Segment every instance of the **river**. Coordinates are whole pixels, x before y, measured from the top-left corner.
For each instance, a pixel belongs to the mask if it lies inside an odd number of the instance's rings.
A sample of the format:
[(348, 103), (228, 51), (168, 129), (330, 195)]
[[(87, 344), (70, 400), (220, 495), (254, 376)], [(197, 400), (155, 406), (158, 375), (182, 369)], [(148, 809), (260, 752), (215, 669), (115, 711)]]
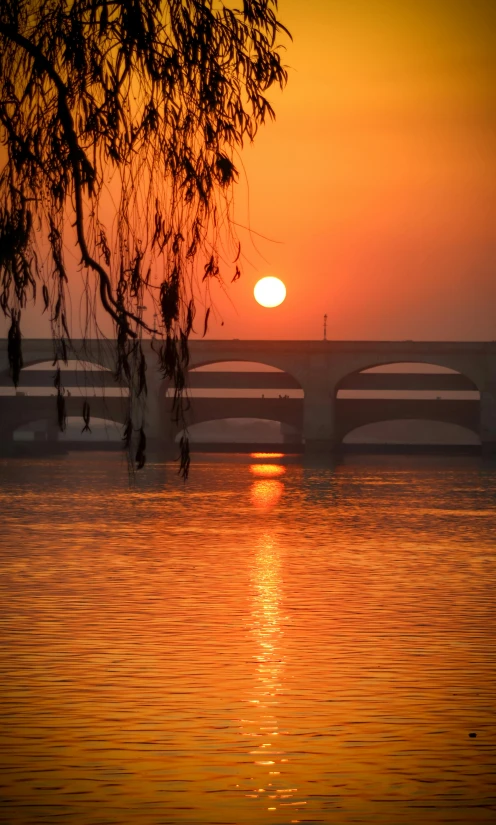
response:
[(0, 821), (8, 824), (155, 825), (179, 823), (219, 825), (307, 823), (397, 825), (425, 823), (490, 823), (496, 813), (496, 666), (495, 633), (496, 540), (496, 466), (477, 458), (356, 457), (334, 466), (305, 466), (297, 460), (268, 457), (196, 456), (187, 485), (178, 479), (174, 465), (149, 465), (131, 486), (119, 455), (72, 455), (48, 459), (0, 461), (1, 565), (1, 644)]

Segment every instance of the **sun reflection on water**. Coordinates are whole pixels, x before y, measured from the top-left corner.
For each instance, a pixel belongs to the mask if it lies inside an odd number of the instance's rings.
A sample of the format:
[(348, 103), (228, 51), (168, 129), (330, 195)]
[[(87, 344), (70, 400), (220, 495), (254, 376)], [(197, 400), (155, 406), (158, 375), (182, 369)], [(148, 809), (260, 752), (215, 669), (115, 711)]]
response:
[(250, 472), (254, 475), (266, 477), (276, 477), (284, 475), (286, 473), (286, 469), (283, 465), (269, 464), (263, 463), (265, 464), (254, 464), (250, 465)]
[(250, 496), (252, 504), (259, 509), (269, 510), (276, 505), (282, 496), (283, 488), (283, 482), (273, 479), (261, 479), (253, 482), (250, 491)]
[[(279, 721), (281, 696), (285, 689), (284, 679), (286, 665), (283, 648), (284, 628), (287, 617), (283, 615), (282, 600), (283, 596), (282, 565), (281, 551), (270, 533), (264, 533), (260, 538), (255, 554), (252, 572), (252, 590), (251, 633), (255, 641), (254, 662), (255, 689), (247, 698), (249, 718), (242, 720), (241, 735), (250, 738), (251, 748), (249, 752), (255, 766), (258, 784), (247, 797), (257, 799), (271, 812), (290, 806), (295, 808), (307, 804), (297, 797), (298, 788), (286, 787), (284, 764), (289, 761), (280, 736), (288, 733), (280, 729)], [(254, 487), (259, 484), (278, 485), (278, 496), (281, 492), (282, 484), (278, 481), (254, 482)]]

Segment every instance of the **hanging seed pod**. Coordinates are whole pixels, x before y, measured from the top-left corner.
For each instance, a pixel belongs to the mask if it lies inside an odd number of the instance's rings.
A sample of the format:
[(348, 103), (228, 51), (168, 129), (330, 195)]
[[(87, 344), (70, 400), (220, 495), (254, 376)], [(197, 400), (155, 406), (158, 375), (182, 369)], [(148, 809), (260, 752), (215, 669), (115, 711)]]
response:
[(90, 422), (90, 404), (86, 399), (83, 403), (82, 414), (84, 425), (81, 431), (81, 433), (87, 432), (91, 433)]
[(21, 340), (20, 321), (21, 314), (20, 310), (11, 309), (11, 325), (8, 334), (8, 356), (10, 373), (15, 387), (19, 385), (20, 374), (23, 364)]

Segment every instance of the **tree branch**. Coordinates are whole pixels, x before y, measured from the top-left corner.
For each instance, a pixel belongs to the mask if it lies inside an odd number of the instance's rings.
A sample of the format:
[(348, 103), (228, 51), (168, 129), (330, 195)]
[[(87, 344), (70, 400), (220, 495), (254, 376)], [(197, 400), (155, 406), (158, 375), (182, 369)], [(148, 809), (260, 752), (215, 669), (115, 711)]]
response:
[[(33, 59), (37, 67), (43, 70), (56, 87), (58, 98), (58, 114), (67, 145), (73, 174), (76, 210), (76, 230), (77, 238), (84, 264), (95, 271), (99, 277), (100, 297), (103, 306), (117, 324), (121, 323), (121, 313), (127, 318), (134, 321), (149, 332), (153, 331), (139, 317), (119, 306), (113, 296), (111, 283), (108, 274), (97, 260), (93, 258), (88, 249), (84, 231), (84, 216), (82, 192), (83, 186), (81, 175), (81, 160), (86, 157), (79, 144), (75, 130), (72, 116), (67, 99), (69, 90), (52, 64), (37, 45), (22, 35), (11, 26), (4, 24), (0, 22), (0, 33), (12, 42), (23, 48)], [(127, 332), (131, 337), (137, 337), (137, 334), (128, 327)]]

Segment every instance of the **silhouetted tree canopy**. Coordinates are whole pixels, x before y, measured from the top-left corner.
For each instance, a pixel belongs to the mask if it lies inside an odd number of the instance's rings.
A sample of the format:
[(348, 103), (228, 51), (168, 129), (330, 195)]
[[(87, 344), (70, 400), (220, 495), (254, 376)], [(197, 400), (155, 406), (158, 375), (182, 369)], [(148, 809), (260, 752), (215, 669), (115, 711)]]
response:
[[(208, 284), (227, 267), (229, 279), (239, 278), (239, 247), (231, 220), (232, 189), (237, 177), (235, 155), (246, 139), (253, 140), (260, 125), (275, 115), (265, 95), (273, 84), (283, 87), (287, 79), (277, 36), (286, 31), (277, 18), (277, 0), (122, 0), (2, 0), (0, 11), (0, 135), (7, 152), (0, 179), (0, 304), (9, 321), (9, 356), (13, 381), (17, 385), (22, 364), (21, 314), (28, 301), (40, 297), (51, 321), (56, 363), (67, 357), (67, 343), (73, 334), (68, 307), (76, 269), (84, 282), (84, 298), (79, 319), (81, 337), (99, 336), (99, 307), (112, 318), (116, 340), (116, 373), (130, 385), (129, 417), (125, 432), (128, 445), (135, 443), (138, 467), (144, 463), (145, 436), (143, 422), (146, 374), (141, 335), (155, 335), (161, 371), (176, 386), (179, 411), (188, 359), (188, 339), (201, 303), (200, 331), (206, 331), (209, 311)], [(64, 392), (58, 366), (56, 380), (60, 424), (64, 422)], [(144, 304), (154, 309), (157, 320), (151, 325), (143, 315)]]

